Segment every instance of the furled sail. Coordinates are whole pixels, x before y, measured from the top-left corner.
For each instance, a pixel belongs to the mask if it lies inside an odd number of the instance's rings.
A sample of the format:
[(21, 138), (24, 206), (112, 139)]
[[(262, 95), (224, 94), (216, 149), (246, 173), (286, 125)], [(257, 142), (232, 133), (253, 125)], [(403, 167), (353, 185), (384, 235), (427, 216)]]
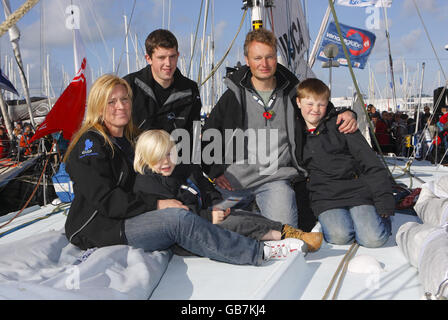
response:
[(280, 1), (276, 1), (275, 5), (272, 9), (272, 28), (279, 42), (278, 47), (278, 52), (280, 57), (279, 62), (286, 66), (301, 80), (311, 77), (315, 77), (314, 73), (309, 67), (307, 61), (307, 54), (310, 43), (309, 31), (306, 22), (306, 18), (302, 9), (301, 0), (284, 0)]

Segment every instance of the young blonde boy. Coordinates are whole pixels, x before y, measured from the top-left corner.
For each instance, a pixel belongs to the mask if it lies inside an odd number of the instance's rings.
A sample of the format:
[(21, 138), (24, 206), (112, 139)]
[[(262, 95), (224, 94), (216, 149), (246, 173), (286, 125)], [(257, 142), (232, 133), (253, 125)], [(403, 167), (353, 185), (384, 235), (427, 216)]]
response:
[(307, 79), (299, 84), (297, 91), (297, 102), (300, 112), (298, 120), (305, 124), (306, 131), (296, 134), (296, 145), (303, 145), (302, 151), (297, 153), (301, 164), (308, 170), (307, 187), (310, 193), (311, 208), (321, 224), (325, 240), (334, 244), (347, 244), (356, 240), (360, 245), (368, 247), (380, 247), (389, 239), (391, 229), (389, 216), (394, 214), (394, 201), (391, 185), (387, 171), (359, 131), (352, 134), (341, 134), (336, 123), (336, 114), (334, 110), (327, 112), (327, 107), (330, 95), (330, 90), (320, 79)]
[(134, 187), (134, 192), (157, 197), (161, 199), (172, 199), (197, 214), (211, 222), (223, 228), (257, 240), (280, 240), (286, 238), (296, 238), (302, 240), (307, 246), (309, 251), (315, 251), (320, 247), (323, 237), (320, 232), (307, 233), (287, 225), (283, 225), (279, 222), (270, 220), (256, 213), (233, 209), (221, 210), (215, 206), (223, 200), (221, 193), (215, 189), (213, 185), (203, 174), (199, 166), (191, 164), (182, 164), (176, 165), (176, 158), (177, 152), (173, 141), (168, 133), (162, 130), (149, 130), (140, 135), (136, 145), (134, 164), (134, 169), (138, 173)]

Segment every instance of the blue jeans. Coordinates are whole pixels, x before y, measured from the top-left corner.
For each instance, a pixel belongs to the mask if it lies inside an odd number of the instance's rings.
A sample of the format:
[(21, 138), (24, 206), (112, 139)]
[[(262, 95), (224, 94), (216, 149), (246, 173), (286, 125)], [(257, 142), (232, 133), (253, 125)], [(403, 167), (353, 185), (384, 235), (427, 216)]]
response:
[(129, 245), (149, 251), (163, 250), (167, 249), (176, 244), (197, 255), (228, 263), (241, 265), (245, 264), (254, 265), (260, 265), (263, 260), (263, 243), (243, 236), (214, 225), (206, 220), (195, 214), (182, 209), (172, 208), (148, 212), (125, 220), (125, 234)]
[(341, 245), (349, 244), (355, 240), (359, 245), (372, 248), (382, 246), (388, 239), (391, 233), (391, 223), (390, 218), (383, 218), (378, 215), (374, 206), (370, 205), (361, 205), (359, 206), (349, 207), (333, 209), (322, 212), (318, 217), (325, 240), (330, 243)]
[(232, 191), (227, 190), (216, 187), (220, 192), (224, 199), (234, 196), (240, 196), (245, 198), (241, 201), (244, 205), (238, 207), (247, 209), (247, 205), (251, 203), (255, 199), (262, 215), (268, 219), (290, 225), (296, 229), (298, 226), (298, 212), (295, 193), (289, 180), (280, 180), (276, 181), (268, 182), (256, 187)]

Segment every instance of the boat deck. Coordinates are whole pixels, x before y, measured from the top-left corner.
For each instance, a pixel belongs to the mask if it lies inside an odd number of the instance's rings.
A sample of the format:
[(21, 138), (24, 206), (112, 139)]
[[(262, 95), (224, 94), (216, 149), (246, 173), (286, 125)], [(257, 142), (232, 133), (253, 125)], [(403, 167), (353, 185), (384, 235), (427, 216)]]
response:
[[(149, 298), (155, 300), (181, 300), (185, 299), (198, 300), (259, 300), (268, 299), (299, 300), (313, 300), (322, 299), (350, 246), (342, 246), (332, 245), (324, 242), (319, 251), (304, 256), (300, 254), (284, 261), (271, 261), (260, 267), (231, 265), (210, 260), (206, 258), (173, 256), (156, 287)], [(410, 221), (419, 221), (418, 217), (397, 212), (392, 219), (392, 235), (384, 247), (371, 249), (360, 246), (353, 257), (368, 256), (375, 259), (384, 270), (379, 273), (357, 273), (347, 270), (340, 285), (335, 281), (332, 291), (328, 291), (327, 299), (332, 299), (337, 286), (338, 290), (335, 299), (388, 300), (420, 300), (425, 296), (419, 281), (417, 269), (410, 265), (396, 244), (395, 237), (398, 228), (404, 223)], [(22, 215), (0, 230), (0, 248), (25, 238), (53, 230), (63, 232), (67, 208), (58, 208), (52, 204), (44, 207), (32, 207), (24, 211)], [(420, 186), (422, 182), (432, 180), (435, 176), (448, 174), (448, 168), (441, 167), (437, 170), (422, 162), (416, 162), (411, 169), (413, 188)], [(0, 218), (0, 224), (3, 224), (16, 214), (12, 213)], [(409, 184), (410, 180), (409, 176), (400, 176), (396, 181)], [(403, 173), (395, 168), (392, 172), (395, 177)], [(55, 299), (50, 294), (47, 299)], [(404, 162), (398, 164), (403, 167)], [(0, 290), (2, 285), (0, 280)]]

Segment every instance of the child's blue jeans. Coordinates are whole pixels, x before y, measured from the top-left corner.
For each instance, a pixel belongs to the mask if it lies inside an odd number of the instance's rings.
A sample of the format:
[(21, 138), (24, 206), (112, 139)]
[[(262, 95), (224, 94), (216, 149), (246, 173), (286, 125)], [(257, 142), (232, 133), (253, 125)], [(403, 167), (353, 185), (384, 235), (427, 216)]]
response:
[(332, 209), (323, 212), (317, 217), (322, 227), (323, 234), (326, 241), (333, 244), (343, 245), (351, 243), (355, 240), (359, 245), (372, 248), (377, 247), (381, 247), (388, 239), (391, 233), (391, 222), (389, 217), (383, 218), (378, 214), (374, 206), (370, 205), (362, 205), (358, 206)]
[(166, 209), (148, 212), (125, 220), (125, 234), (129, 245), (149, 251), (162, 250), (167, 249), (176, 244), (197, 255), (232, 264), (238, 264), (261, 265), (263, 258), (263, 243), (224, 229), (211, 223), (197, 215), (186, 210), (174, 208)]

